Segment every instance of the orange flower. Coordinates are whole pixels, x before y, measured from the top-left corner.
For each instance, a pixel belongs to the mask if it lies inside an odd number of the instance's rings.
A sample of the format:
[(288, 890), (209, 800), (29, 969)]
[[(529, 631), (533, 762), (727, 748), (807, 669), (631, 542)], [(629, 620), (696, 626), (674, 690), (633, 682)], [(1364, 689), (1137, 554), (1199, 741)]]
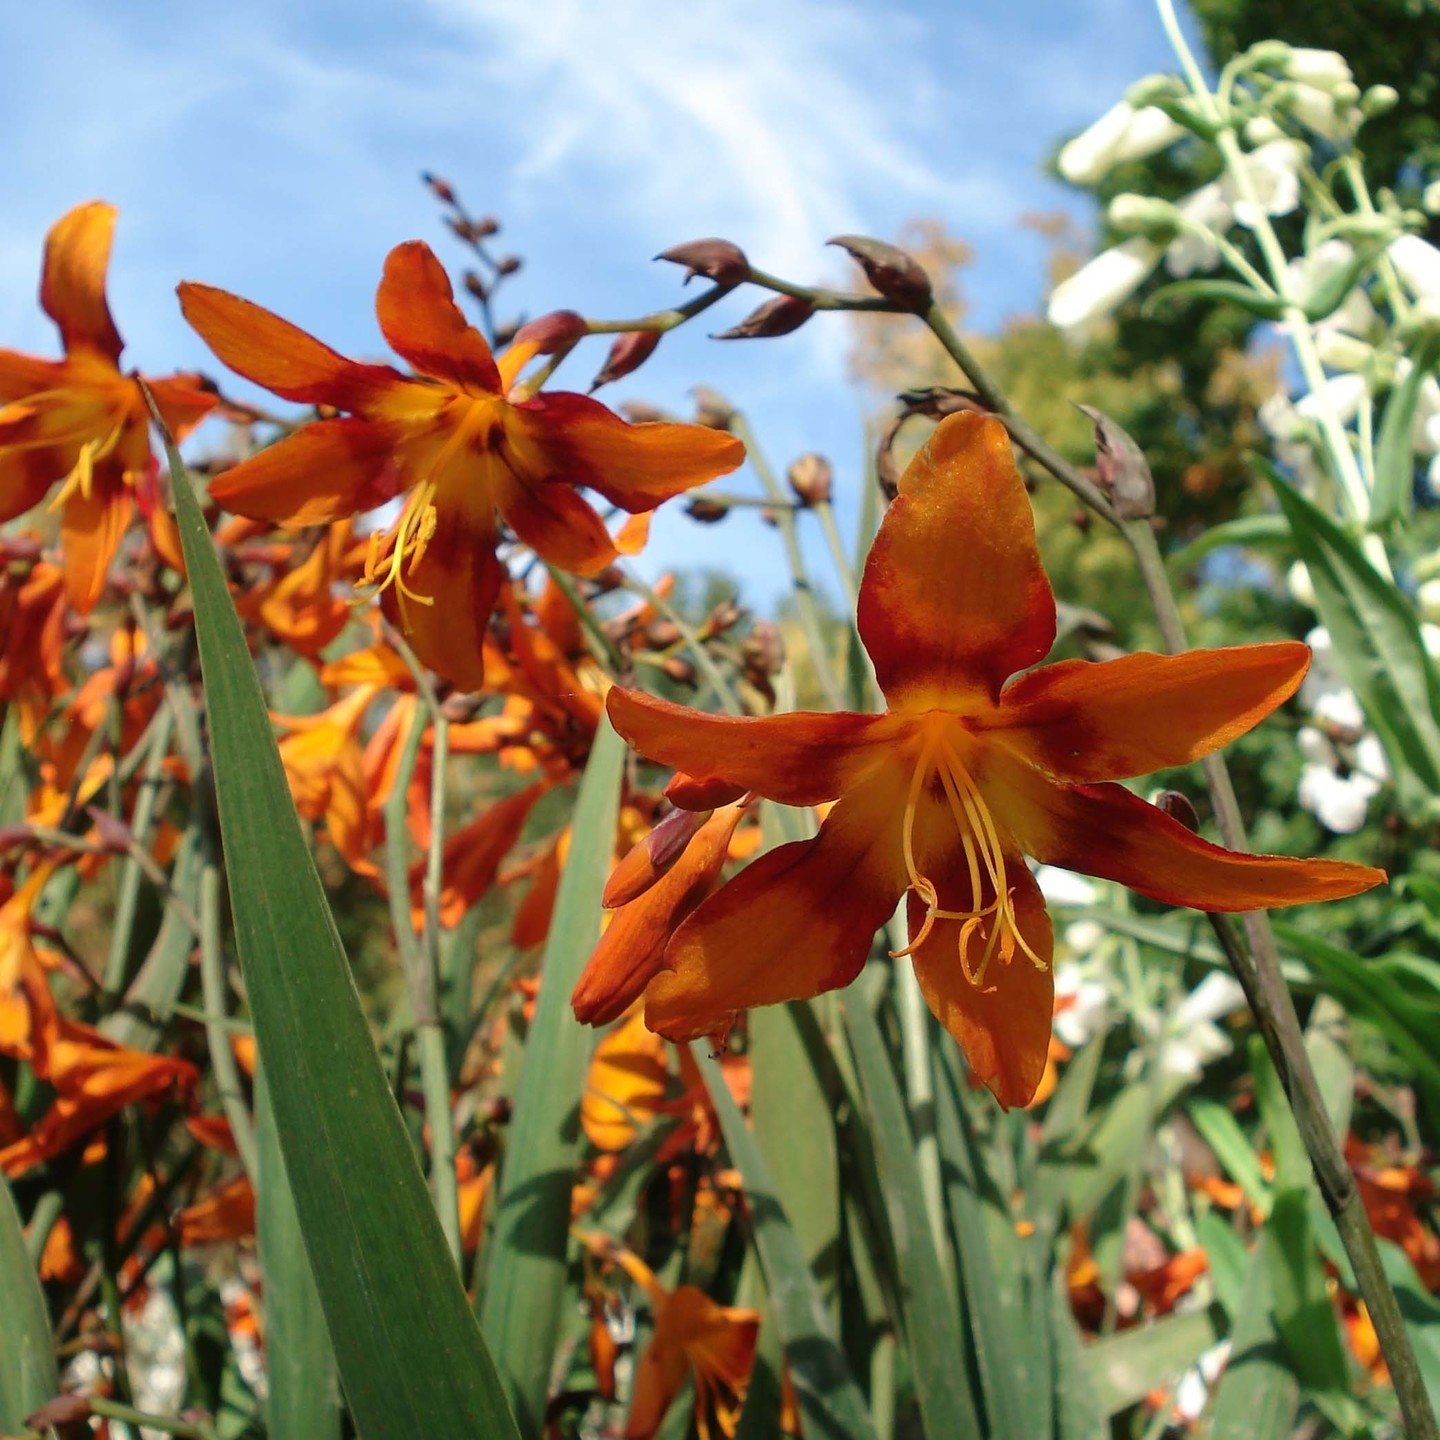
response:
[(1286, 642), (1166, 656), (1142, 653), (1103, 663), (1068, 661), (1031, 671), (1053, 645), (1057, 612), (1035, 542), (1032, 512), (1002, 423), (964, 413), (944, 420), (908, 469), (867, 559), (857, 624), (891, 708), (881, 715), (792, 713), (762, 718), (714, 717), (617, 687), (607, 698), (611, 721), (635, 749), (704, 785), (729, 784), (796, 807), (836, 800), (816, 838), (772, 849), (709, 899), (676, 932), (646, 993), (648, 1025), (673, 1039), (723, 1031), (747, 1007), (815, 995), (850, 983), (865, 963), (875, 933), (908, 894), (912, 957), (931, 1009), (964, 1048), (973, 1071), (1007, 1107), (1026, 1104), (1043, 1074), (1052, 1015), (1051, 926), (1041, 893), (1023, 857), (1118, 881), (1161, 902), (1210, 910), (1248, 910), (1352, 895), (1384, 881), (1384, 872), (1355, 864), (1232, 853), (1205, 841), (1113, 781), (1196, 760), (1244, 733), (1294, 692), (1309, 662), (1306, 646)]
[(712, 1416), (722, 1436), (734, 1435), (754, 1359), (760, 1318), (754, 1310), (719, 1305), (698, 1288), (684, 1284), (668, 1292), (640, 1258), (597, 1232), (583, 1232), (578, 1236), (588, 1251), (619, 1266), (647, 1296), (653, 1311), (654, 1335), (636, 1367), (625, 1440), (651, 1440), (689, 1375), (693, 1375), (695, 1390), (695, 1421), (700, 1440), (710, 1440)]
[[(105, 284), (116, 214), (114, 206), (97, 201), (77, 206), (51, 228), (46, 243), (39, 303), (60, 330), (66, 358), (54, 362), (0, 349), (0, 523), (35, 507), (58, 480), (63, 483), (51, 506), (60, 510), (66, 594), (73, 608), (86, 614), (101, 596), (108, 567), (133, 514), (135, 487), (152, 466), (149, 414), (139, 382), (119, 369), (122, 342), (106, 302)], [(177, 375), (146, 381), (169, 428), (178, 438), (188, 432), (217, 402), (195, 375)]]
[(535, 347), (514, 346), (496, 362), (482, 336), (463, 319), (444, 268), (425, 244), (414, 240), (390, 251), (377, 296), (377, 317), (388, 344), (419, 373), (408, 376), (389, 366), (352, 362), (268, 311), (220, 290), (187, 282), (179, 288), (185, 316), (222, 360), (237, 372), (294, 402), (331, 406), (347, 415), (310, 424), (218, 477), (210, 492), (218, 504), (242, 514), (295, 526), (327, 522), (406, 496), (396, 521), (373, 541), (366, 574), (424, 662), (461, 687), (477, 689), (483, 680), (482, 640), (506, 571), (495, 555), (500, 520), (546, 561), (582, 574), (595, 574), (619, 553), (598, 514), (577, 492), (585, 486), (631, 514), (652, 511), (661, 501), (737, 468), (744, 449), (734, 437), (702, 427), (660, 423), (629, 426), (596, 401), (574, 394), (519, 395), (513, 388)]

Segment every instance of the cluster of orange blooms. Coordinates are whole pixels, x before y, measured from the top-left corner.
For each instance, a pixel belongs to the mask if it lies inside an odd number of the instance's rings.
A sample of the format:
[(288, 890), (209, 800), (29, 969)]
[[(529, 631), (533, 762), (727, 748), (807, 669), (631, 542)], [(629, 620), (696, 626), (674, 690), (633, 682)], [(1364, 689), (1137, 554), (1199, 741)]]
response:
[[(657, 1166), (721, 1152), (714, 1116), (687, 1049), (669, 1042), (725, 1033), (749, 1007), (819, 994), (854, 980), (901, 900), (909, 912), (908, 956), (934, 1014), (963, 1047), (974, 1079), (1009, 1107), (1032, 1103), (1050, 1055), (1052, 927), (1026, 856), (1118, 881), (1160, 901), (1220, 911), (1270, 907), (1351, 895), (1384, 879), (1365, 866), (1222, 851), (1114, 782), (1199, 758), (1249, 729), (1294, 693), (1309, 659), (1298, 643), (1038, 666), (1055, 640), (1055, 608), (1005, 427), (992, 418), (962, 413), (943, 422), (909, 468), (871, 551), (860, 596), (859, 629), (889, 708), (880, 713), (712, 716), (633, 689), (590, 646), (593, 629), (630, 662), (659, 618), (648, 601), (586, 613), (575, 604), (611, 591), (615, 563), (642, 547), (654, 508), (741, 465), (743, 445), (720, 427), (627, 422), (590, 397), (534, 388), (538, 344), (522, 340), (497, 357), (456, 306), (444, 268), (415, 241), (390, 252), (376, 300), (381, 332), (410, 370), (351, 360), (253, 303), (196, 283), (180, 286), (183, 313), (226, 367), (316, 415), (237, 463), (209, 468), (214, 533), (257, 659), (273, 675), (303, 660), (329, 701), (311, 713), (274, 716), (296, 809), (368, 892), (385, 896), (392, 882), (377, 859), (397, 786), (414, 846), (440, 845), (439, 923), (451, 928), (498, 884), (529, 883), (511, 921), (513, 947), (529, 951), (545, 939), (569, 833), (533, 834), (546, 797), (574, 782), (606, 717), (652, 768), (629, 767), (606, 899), (611, 919), (572, 999), (580, 1021), (613, 1027), (596, 1048), (581, 1114), (596, 1184), (651, 1117), (676, 1118)], [(0, 689), (34, 777), (4, 841), (0, 932), (0, 1164), (8, 1176), (95, 1162), (118, 1135), (111, 1122), (129, 1105), (178, 1119), (218, 1158), (235, 1148), (202, 1080), (199, 1026), (179, 1027), (174, 1053), (154, 1052), (167, 1011), (139, 1015), (66, 945), (43, 898), (63, 880), (104, 885), (106, 867), (125, 859), (162, 878), (186, 839), (154, 797), (201, 790), (201, 716), (180, 547), (151, 437), (157, 422), (179, 441), (209, 416), (244, 421), (248, 412), (200, 377), (127, 374), (104, 288), (115, 211), (96, 202), (70, 212), (49, 234), (40, 299), (65, 344), (58, 362), (0, 350), (0, 518), (33, 517), (0, 542)], [(754, 1352), (758, 1318), (685, 1286), (667, 1292), (641, 1258), (584, 1227), (585, 1184), (575, 1192), (601, 1394), (614, 1395), (616, 1354), (607, 1318), (622, 1274), (655, 1311), (654, 1338), (635, 1369), (628, 1436), (649, 1437), (690, 1375), (703, 1427), (731, 1433)], [(433, 837), (434, 705), (444, 707), (448, 757), (489, 756), (506, 792), (448, 835)], [(244, 1236), (254, 1227), (254, 1195), (220, 1158), (176, 1222), (184, 1245)], [(1381, 1176), (1365, 1198), (1440, 1280), (1436, 1244), (1403, 1191)], [(458, 1157), (465, 1246), (478, 1246), (492, 1158), (480, 1129)], [(801, 807), (818, 826), (816, 837), (760, 852), (759, 801)], [(1167, 1310), (1203, 1267), (1190, 1256), (1181, 1269), (1130, 1276), (1150, 1310)], [(707, 1163), (700, 1204), (723, 1226), (740, 1203), (725, 1171)], [(76, 1279), (74, 1236), (62, 1218), (44, 1251), (47, 1278)], [(582, 584), (517, 579), (521, 552)], [(743, 1105), (749, 1074), (742, 1052), (725, 1057), (725, 1075)], [(421, 861), (407, 875), (416, 928), (424, 924)], [(1079, 1245), (1071, 1283), (1082, 1310), (1089, 1285)], [(129, 1198), (128, 1226), (149, 1201), (152, 1177)]]

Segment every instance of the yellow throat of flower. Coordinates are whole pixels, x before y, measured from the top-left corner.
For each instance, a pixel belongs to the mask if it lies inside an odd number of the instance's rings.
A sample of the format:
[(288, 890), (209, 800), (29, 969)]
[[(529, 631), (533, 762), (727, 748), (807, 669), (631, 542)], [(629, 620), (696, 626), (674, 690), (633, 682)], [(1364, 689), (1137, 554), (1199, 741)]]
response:
[(448, 436), (407, 495), (399, 517), (389, 529), (372, 534), (366, 555), (364, 583), (375, 586), (375, 596), (393, 586), (404, 599), (428, 606), (433, 604), (433, 596), (418, 593), (405, 580), (419, 565), (437, 528), (436, 496), (454, 462), (471, 440), (495, 420), (497, 403), (493, 397), (462, 397), (462, 406)]
[[(967, 981), (978, 989), (989, 992), (997, 987), (985, 984), (990, 965), (997, 958), (1007, 966), (1019, 950), (1041, 971), (1049, 968), (1021, 933), (1015, 908), (1013, 887), (1008, 882), (1005, 848), (987, 802), (962, 758), (964, 741), (956, 742), (954, 720), (937, 718), (927, 725), (910, 782), (903, 819), (902, 846), (909, 891), (915, 892), (926, 905), (925, 918), (905, 948), (891, 952), (894, 959), (913, 954), (926, 942), (937, 920), (961, 921), (957, 945), (959, 962)], [(955, 825), (965, 861), (971, 901), (970, 910), (942, 909), (936, 884), (919, 870), (915, 855), (914, 832), (918, 808), (926, 791), (935, 792), (939, 794)]]

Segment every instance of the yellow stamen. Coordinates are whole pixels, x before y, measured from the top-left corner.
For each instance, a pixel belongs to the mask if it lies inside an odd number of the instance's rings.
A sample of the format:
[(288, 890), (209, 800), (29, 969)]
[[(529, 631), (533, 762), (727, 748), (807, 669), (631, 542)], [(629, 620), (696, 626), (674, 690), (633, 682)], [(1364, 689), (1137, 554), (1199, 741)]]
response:
[(77, 493), (87, 502), (91, 497), (95, 465), (109, 455), (116, 448), (124, 426), (116, 426), (103, 440), (89, 440), (82, 444), (76, 462), (56, 493), (48, 508), (53, 512), (61, 509), (70, 498)]
[[(897, 958), (915, 953), (928, 939), (937, 921), (944, 919), (961, 921), (957, 943), (959, 963), (968, 982), (987, 993), (996, 987), (984, 984), (991, 962), (998, 957), (1002, 964), (1009, 965), (1019, 950), (1040, 970), (1049, 968), (1021, 932), (1013, 888), (1008, 882), (1005, 848), (987, 802), (948, 734), (938, 729), (924, 739), (910, 782), (902, 824), (902, 849), (909, 889), (916, 894), (925, 906), (925, 916), (907, 947), (890, 953)], [(934, 774), (959, 836), (969, 877), (971, 909), (962, 911), (942, 908), (934, 881), (920, 873), (914, 850), (914, 827), (921, 794)], [(977, 962), (972, 955), (979, 935), (986, 936)], [(994, 898), (985, 903), (987, 888)]]

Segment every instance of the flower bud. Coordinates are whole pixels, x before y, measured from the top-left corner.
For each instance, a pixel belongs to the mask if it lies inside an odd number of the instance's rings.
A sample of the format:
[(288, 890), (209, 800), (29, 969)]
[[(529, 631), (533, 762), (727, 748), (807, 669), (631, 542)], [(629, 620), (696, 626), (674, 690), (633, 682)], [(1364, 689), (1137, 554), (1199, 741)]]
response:
[[(1109, 494), (1116, 516), (1122, 520), (1147, 518), (1155, 514), (1156, 494), (1152, 472), (1143, 452), (1135, 440), (1113, 419), (1093, 407), (1081, 405), (1080, 409), (1093, 422), (1096, 453), (1096, 466), (1101, 484)], [(1084, 511), (1088, 521), (1091, 512)]]
[(691, 499), (686, 506), (686, 514), (697, 523), (712, 524), (724, 520), (729, 512), (729, 507), (702, 494)]
[(663, 674), (674, 683), (689, 688), (695, 686), (697, 679), (696, 666), (691, 661), (680, 656), (669, 656), (661, 663), (660, 668)]
[(726, 240), (712, 237), (683, 243), (660, 253), (654, 258), (682, 265), (687, 269), (685, 283), (698, 276), (703, 276), (722, 285), (733, 286), (744, 282), (750, 275), (750, 264), (745, 254), (738, 246)]
[(513, 255), (506, 255), (496, 262), (497, 275), (502, 277), (514, 275), (522, 268), (523, 262), (519, 256)]
[(588, 333), (588, 324), (584, 317), (574, 310), (562, 309), (549, 312), (525, 323), (516, 333), (513, 344), (534, 344), (537, 354), (552, 355), (567, 349)]
[(1293, 47), (1279, 66), (1287, 77), (1300, 83), (1337, 94), (1344, 87), (1353, 86), (1352, 70), (1344, 57), (1335, 51), (1315, 48)]
[(1127, 192), (1115, 196), (1107, 208), (1107, 217), (1114, 228), (1122, 232), (1143, 234), (1159, 243), (1167, 243), (1175, 235), (1177, 228), (1177, 208), (1168, 201), (1136, 193)]
[(591, 392), (606, 384), (632, 373), (644, 363), (658, 346), (661, 337), (659, 331), (630, 331), (622, 334), (614, 341), (604, 363), (591, 385)]
[(454, 206), (458, 203), (457, 196), (452, 186), (444, 179), (430, 172), (422, 172), (421, 177), (422, 181), (441, 203)]
[(462, 283), (467, 292), (477, 300), (483, 302), (489, 299), (490, 291), (480, 275), (472, 269), (466, 269), (462, 275)]
[(1061, 329), (1077, 329), (1109, 314), (1133, 293), (1150, 275), (1161, 258), (1162, 250), (1144, 237), (1136, 237), (1101, 253), (1056, 287), (1051, 296), (1047, 312), (1050, 323)]
[(646, 891), (671, 868), (684, 852), (693, 836), (710, 817), (711, 810), (675, 809), (658, 822), (644, 838), (628, 852), (612, 872), (603, 892), (602, 905), (608, 910), (628, 903)]
[(741, 645), (741, 654), (748, 670), (762, 676), (776, 675), (783, 668), (785, 657), (783, 638), (779, 629), (773, 622), (761, 620), (756, 622)]
[(1292, 56), (1292, 47), (1286, 42), (1275, 39), (1267, 39), (1252, 45), (1245, 53), (1245, 58), (1253, 68), (1283, 68)]
[(833, 472), (830, 462), (824, 457), (816, 453), (807, 453), (792, 463), (786, 473), (791, 489), (802, 506), (828, 504), (832, 494)]
[(719, 430), (728, 430), (736, 415), (736, 409), (727, 398), (715, 390), (702, 386), (696, 386), (692, 391), (696, 404), (695, 423)]
[(1360, 95), (1359, 104), (1363, 116), (1367, 119), (1376, 118), (1389, 112), (1399, 103), (1398, 91), (1392, 86), (1380, 84), (1368, 88)]
[(709, 811), (738, 800), (745, 792), (744, 788), (719, 780), (698, 780), (682, 772), (675, 775), (664, 789), (664, 797), (680, 809)]
[(738, 325), (715, 335), (715, 339), (760, 338), (773, 338), (793, 332), (806, 323), (814, 313), (814, 307), (808, 300), (788, 295), (779, 295), (757, 308)]
[(911, 256), (897, 247), (872, 238), (854, 235), (841, 235), (826, 242), (843, 249), (858, 263), (876, 292), (904, 310), (920, 314), (929, 308), (933, 297), (932, 284), (923, 267)]
[(1181, 792), (1173, 790), (1162, 790), (1155, 796), (1154, 803), (1157, 809), (1192, 832), (1199, 832), (1199, 817), (1191, 800)]
[(1151, 105), (1138, 108), (1123, 100), (1064, 146), (1058, 156), (1057, 165), (1062, 176), (1073, 184), (1088, 186), (1098, 183), (1115, 166), (1125, 161), (1141, 159), (1167, 147), (1186, 133), (1184, 128), (1158, 107)]
[(1125, 92), (1124, 101), (1135, 111), (1158, 105), (1162, 102), (1181, 98), (1185, 93), (1184, 85), (1177, 76), (1166, 74), (1153, 74), (1133, 83)]

